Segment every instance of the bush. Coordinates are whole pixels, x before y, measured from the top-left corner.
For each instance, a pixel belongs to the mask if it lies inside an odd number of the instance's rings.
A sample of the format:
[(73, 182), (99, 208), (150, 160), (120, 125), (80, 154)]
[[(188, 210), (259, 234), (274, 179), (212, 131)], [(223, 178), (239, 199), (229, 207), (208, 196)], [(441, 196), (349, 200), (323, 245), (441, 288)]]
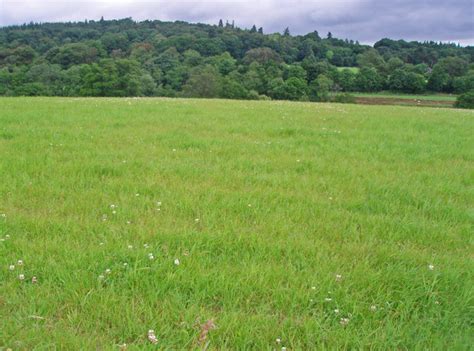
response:
[(470, 109), (474, 109), (474, 90), (472, 90), (468, 92), (459, 96), (458, 96), (457, 100), (455, 104), (455, 107), (460, 108)]
[(334, 96), (333, 101), (337, 103), (356, 103), (356, 99), (353, 95), (346, 93), (343, 94), (336, 94), (338, 95)]

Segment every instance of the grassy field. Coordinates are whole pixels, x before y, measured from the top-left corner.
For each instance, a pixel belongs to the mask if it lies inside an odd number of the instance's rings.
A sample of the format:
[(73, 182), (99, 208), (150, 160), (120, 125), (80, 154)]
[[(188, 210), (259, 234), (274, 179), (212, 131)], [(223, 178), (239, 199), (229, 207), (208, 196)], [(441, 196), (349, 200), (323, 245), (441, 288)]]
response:
[(349, 70), (353, 73), (357, 73), (361, 70), (360, 69), (359, 67), (337, 67), (337, 70), (340, 71), (347, 70), (345, 69)]
[(421, 101), (425, 100), (438, 101), (443, 101), (456, 102), (456, 95), (444, 94), (424, 94), (426, 95), (418, 94), (396, 94), (388, 92), (383, 92), (381, 93), (354, 93), (354, 96), (360, 97), (377, 98), (383, 98), (404, 99), (421, 100)]
[(228, 350), (311, 350), (316, 349), (467, 350), (474, 344), (473, 329), (473, 148), (474, 112), (450, 109), (274, 102), (150, 99), (0, 98), (0, 349), (25, 350), (185, 350), (189, 349)]

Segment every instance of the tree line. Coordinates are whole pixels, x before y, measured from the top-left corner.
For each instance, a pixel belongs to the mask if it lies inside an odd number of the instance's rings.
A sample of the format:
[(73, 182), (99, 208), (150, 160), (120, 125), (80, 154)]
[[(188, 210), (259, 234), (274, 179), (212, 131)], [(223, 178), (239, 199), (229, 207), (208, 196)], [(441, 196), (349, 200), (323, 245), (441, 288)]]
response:
[(461, 94), (474, 89), (474, 47), (462, 47), (458, 45), (433, 42), (411, 42), (383, 39), (371, 46), (363, 45), (356, 41), (336, 39), (330, 32), (323, 39), (316, 31), (303, 35), (291, 35), (289, 27), (280, 33), (264, 34), (263, 28), (242, 29), (229, 22), (220, 21), (215, 25), (154, 21), (137, 22), (128, 18), (119, 20), (107, 20), (66, 23), (35, 23), (0, 28), (0, 95), (13, 96), (27, 95), (66, 96), (155, 96), (216, 97), (234, 99), (273, 99), (315, 101), (324, 101), (338, 92), (376, 92), (384, 90), (406, 93), (440, 92)]

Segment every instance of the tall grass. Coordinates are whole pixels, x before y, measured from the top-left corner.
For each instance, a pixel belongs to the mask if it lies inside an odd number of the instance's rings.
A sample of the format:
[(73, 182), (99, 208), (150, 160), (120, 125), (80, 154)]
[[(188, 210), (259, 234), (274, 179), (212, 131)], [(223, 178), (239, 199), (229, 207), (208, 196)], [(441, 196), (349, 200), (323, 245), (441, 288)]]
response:
[(472, 324), (473, 266), (472, 255), (473, 112), (459, 110), (277, 102), (145, 99), (4, 98), (0, 100), (0, 212), (0, 290), (0, 348), (18, 350), (206, 349), (210, 350), (411, 349), (469, 349), (473, 343)]

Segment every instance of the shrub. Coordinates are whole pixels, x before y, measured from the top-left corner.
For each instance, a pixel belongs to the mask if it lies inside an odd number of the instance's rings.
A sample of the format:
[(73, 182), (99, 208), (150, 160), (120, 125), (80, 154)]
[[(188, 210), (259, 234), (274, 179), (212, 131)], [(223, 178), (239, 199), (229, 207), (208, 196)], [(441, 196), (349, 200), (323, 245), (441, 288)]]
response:
[(337, 95), (333, 97), (333, 101), (337, 103), (356, 103), (356, 99), (353, 95), (346, 93), (343, 94), (337, 94)]
[(474, 90), (472, 90), (468, 92), (459, 96), (458, 96), (457, 100), (455, 104), (455, 107), (460, 108), (470, 109), (474, 109)]

